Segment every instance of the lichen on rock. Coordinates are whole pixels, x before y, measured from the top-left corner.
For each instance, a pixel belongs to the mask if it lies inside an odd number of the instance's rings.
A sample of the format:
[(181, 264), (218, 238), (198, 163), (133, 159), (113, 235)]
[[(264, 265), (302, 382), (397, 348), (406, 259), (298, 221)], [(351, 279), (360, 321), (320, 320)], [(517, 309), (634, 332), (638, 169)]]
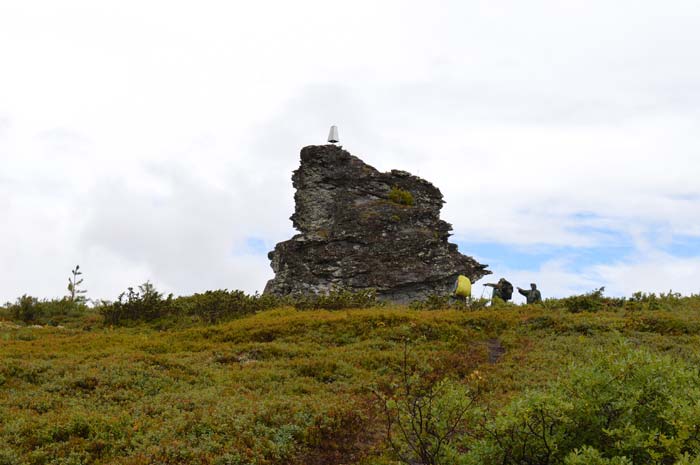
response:
[(456, 245), (448, 242), (452, 226), (438, 217), (444, 201), (441, 192), (429, 182), (404, 171), (379, 172), (337, 145), (305, 146), (301, 151), (301, 164), (292, 177), (295, 194), (295, 211), (291, 218), (294, 226), (300, 232), (289, 240), (279, 243), (268, 255), (276, 276), (267, 283), (264, 292), (279, 295), (303, 293), (325, 293), (333, 289), (362, 290), (374, 288), (380, 298), (401, 302), (413, 300), (430, 294), (450, 292), (457, 276), (462, 273), (474, 281), (491, 272), (472, 258), (459, 253)]

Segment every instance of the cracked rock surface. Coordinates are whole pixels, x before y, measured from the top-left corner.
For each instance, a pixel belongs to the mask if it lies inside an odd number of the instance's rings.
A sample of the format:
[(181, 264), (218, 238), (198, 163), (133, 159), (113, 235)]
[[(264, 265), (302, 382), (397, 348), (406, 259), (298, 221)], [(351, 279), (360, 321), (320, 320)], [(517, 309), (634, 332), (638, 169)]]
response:
[(380, 298), (404, 303), (434, 293), (450, 293), (458, 274), (464, 274), (474, 281), (491, 272), (472, 258), (459, 253), (456, 245), (448, 242), (452, 227), (438, 216), (444, 202), (441, 192), (429, 182), (404, 171), (380, 172), (336, 145), (305, 146), (301, 151), (301, 164), (292, 177), (295, 194), (295, 212), (291, 218), (294, 226), (300, 233), (288, 240), (280, 243), (268, 254), (275, 276), (265, 287), (265, 293), (284, 295), (299, 293), (325, 293), (332, 289), (345, 289), (354, 291), (375, 288)]

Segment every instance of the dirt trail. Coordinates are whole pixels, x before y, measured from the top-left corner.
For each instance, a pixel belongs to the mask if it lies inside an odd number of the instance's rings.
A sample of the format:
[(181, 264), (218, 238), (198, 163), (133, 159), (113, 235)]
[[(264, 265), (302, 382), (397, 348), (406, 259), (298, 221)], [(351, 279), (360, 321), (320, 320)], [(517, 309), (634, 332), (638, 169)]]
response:
[(506, 352), (505, 348), (501, 344), (500, 340), (495, 338), (487, 340), (488, 356), (488, 363), (494, 364), (498, 362)]

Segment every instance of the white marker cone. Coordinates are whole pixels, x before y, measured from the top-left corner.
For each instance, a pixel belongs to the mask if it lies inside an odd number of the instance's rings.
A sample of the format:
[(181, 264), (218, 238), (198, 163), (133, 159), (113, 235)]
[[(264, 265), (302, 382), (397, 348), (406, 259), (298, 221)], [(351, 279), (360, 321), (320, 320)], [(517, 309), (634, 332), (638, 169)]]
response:
[(335, 143), (339, 142), (338, 128), (334, 125), (333, 124), (330, 128), (328, 139), (329, 144), (330, 143)]

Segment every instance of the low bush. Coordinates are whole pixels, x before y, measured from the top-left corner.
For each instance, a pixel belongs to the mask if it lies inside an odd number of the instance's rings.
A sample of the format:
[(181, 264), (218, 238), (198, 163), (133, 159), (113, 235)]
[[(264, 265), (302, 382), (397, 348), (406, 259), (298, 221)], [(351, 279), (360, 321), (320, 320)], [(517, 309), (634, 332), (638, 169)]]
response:
[[(432, 310), (447, 309), (456, 304), (459, 305), (456, 300), (451, 298), (451, 296), (447, 295), (432, 294), (427, 296), (423, 299), (410, 302), (409, 308), (413, 310)], [(465, 302), (459, 302), (462, 304)]]
[(207, 291), (202, 294), (196, 293), (191, 296), (184, 296), (173, 299), (173, 313), (181, 315), (188, 315), (209, 323), (213, 323), (247, 315), (260, 311), (279, 306), (283, 303), (283, 299), (270, 295), (248, 295), (239, 290), (228, 291), (224, 290)]
[(130, 322), (144, 321), (149, 322), (171, 317), (189, 317), (196, 321), (211, 323), (228, 320), (282, 305), (286, 302), (285, 299), (269, 295), (250, 295), (238, 290), (229, 291), (225, 289), (174, 298), (171, 294), (166, 297), (156, 289), (149, 281), (139, 286), (138, 292), (131, 287), (125, 292), (120, 294), (116, 302), (112, 303), (106, 302), (99, 306), (99, 311), (103, 315), (106, 324), (118, 325)]
[[(459, 460), (460, 455), (457, 445), (457, 438), (473, 430), (482, 414), (475, 401), (478, 393), (478, 389), (471, 389), (464, 382), (440, 376), (423, 361), (409, 360), (407, 340), (405, 344), (400, 376), (382, 390), (376, 388), (374, 392), (383, 412), (387, 442), (396, 457), (401, 463), (429, 465), (452, 465)], [(478, 384), (481, 375), (475, 370), (470, 378)]]
[(476, 310), (486, 308), (486, 306), (489, 302), (489, 299), (471, 299), (457, 298), (451, 295), (431, 294), (420, 300), (413, 301), (409, 304), (409, 308), (413, 310), (438, 310), (445, 309), (468, 310)]
[(700, 333), (700, 323), (696, 321), (687, 321), (683, 319), (669, 317), (643, 316), (635, 314), (625, 322), (625, 328), (642, 332), (662, 334), (677, 335), (690, 334), (694, 335)]
[(486, 425), (482, 440), (475, 443), (468, 438), (463, 445), (470, 450), (464, 463), (495, 464), (573, 464), (586, 463), (615, 464), (675, 463), (688, 454), (695, 456), (700, 453), (700, 407), (696, 400), (700, 394), (700, 372), (690, 364), (642, 349), (636, 349), (627, 343), (619, 342), (617, 350), (611, 352), (597, 351), (590, 361), (573, 365), (567, 374), (544, 390), (527, 392), (512, 401)]
[(168, 315), (172, 310), (172, 293), (165, 300), (162, 293), (158, 292), (150, 281), (139, 286), (139, 290), (135, 291), (133, 287), (129, 287), (127, 291), (120, 294), (117, 300), (110, 304), (101, 306), (100, 311), (104, 318), (106, 324), (118, 325), (128, 321), (151, 321)]
[(386, 304), (377, 298), (376, 291), (370, 290), (355, 292), (344, 290), (333, 290), (326, 294), (314, 294), (283, 297), (266, 294), (257, 294), (249, 295), (239, 290), (218, 290), (173, 298), (172, 294), (165, 297), (155, 289), (151, 283), (147, 282), (140, 286), (138, 291), (130, 288), (119, 296), (115, 303), (103, 302), (98, 306), (99, 312), (103, 315), (105, 324), (117, 325), (140, 321), (149, 322), (166, 319), (182, 319), (187, 316), (190, 321), (212, 323), (230, 320), (273, 308), (287, 306), (292, 306), (299, 310), (315, 310), (319, 309), (332, 310), (359, 308), (380, 307)]
[(639, 291), (634, 293), (629, 300), (632, 301), (643, 302), (647, 302), (660, 301), (670, 303), (679, 303), (683, 298), (681, 294), (676, 292), (670, 291), (667, 293), (660, 293), (658, 296), (654, 293), (647, 293)]
[(582, 295), (576, 295), (556, 300), (556, 305), (564, 307), (568, 311), (573, 313), (588, 312), (595, 312), (606, 309), (621, 308), (625, 305), (625, 298), (620, 298), (604, 297), (603, 293), (606, 288), (602, 287)]
[(318, 294), (300, 295), (294, 296), (291, 300), (294, 307), (299, 310), (308, 310), (317, 309), (334, 310), (358, 308), (380, 307), (385, 305), (385, 302), (379, 300), (375, 290), (371, 289), (354, 292), (346, 290), (341, 290), (335, 289), (326, 294)]
[(523, 326), (528, 328), (532, 330), (552, 330), (557, 329), (557, 320), (548, 315), (544, 315), (526, 319), (520, 324)]
[(21, 321), (25, 323), (44, 324), (56, 325), (68, 319), (83, 316), (87, 309), (84, 303), (71, 300), (67, 298), (48, 300), (42, 300), (25, 294), (17, 299), (14, 303), (8, 303), (5, 307), (5, 312), (10, 319)]
[(672, 290), (667, 293), (661, 293), (658, 295), (654, 293), (635, 292), (627, 301), (625, 304), (625, 309), (630, 311), (649, 310), (661, 310), (672, 311), (681, 308), (684, 301), (688, 299), (683, 297), (680, 293), (674, 293)]

